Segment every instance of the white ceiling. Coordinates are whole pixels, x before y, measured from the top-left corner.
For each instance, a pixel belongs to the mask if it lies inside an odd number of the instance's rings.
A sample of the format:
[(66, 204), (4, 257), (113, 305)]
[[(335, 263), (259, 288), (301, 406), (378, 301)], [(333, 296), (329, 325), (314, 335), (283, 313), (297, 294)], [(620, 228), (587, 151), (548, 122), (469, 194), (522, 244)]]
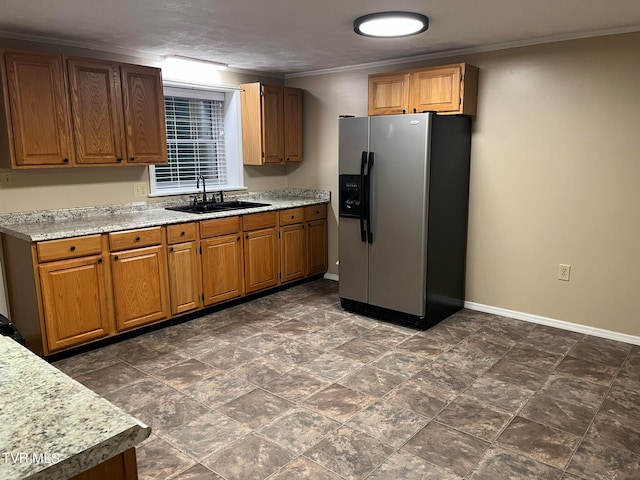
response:
[[(576, 38), (612, 33), (640, 31), (640, 0), (297, 0), (0, 0), (0, 36), (36, 40), (154, 58), (174, 54), (227, 63), (232, 67), (282, 75), (463, 50), (482, 50), (522, 44), (540, 43), (555, 39)], [(361, 15), (388, 10), (416, 11), (430, 17), (430, 29), (425, 33), (404, 39), (376, 39), (360, 37), (353, 32), (353, 20)]]

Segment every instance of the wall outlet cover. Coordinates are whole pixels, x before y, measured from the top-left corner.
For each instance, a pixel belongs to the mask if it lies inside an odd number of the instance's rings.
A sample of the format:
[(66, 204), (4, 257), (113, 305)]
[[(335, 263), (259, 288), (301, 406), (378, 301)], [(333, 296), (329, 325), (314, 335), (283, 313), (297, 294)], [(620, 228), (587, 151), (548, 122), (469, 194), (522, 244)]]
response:
[(134, 197), (139, 198), (148, 196), (148, 187), (146, 183), (135, 183), (134, 186)]
[(565, 264), (559, 264), (558, 271), (558, 279), (564, 281), (569, 281), (570, 277), (571, 265)]
[(0, 188), (8, 187), (13, 185), (13, 173), (11, 172), (0, 172)]

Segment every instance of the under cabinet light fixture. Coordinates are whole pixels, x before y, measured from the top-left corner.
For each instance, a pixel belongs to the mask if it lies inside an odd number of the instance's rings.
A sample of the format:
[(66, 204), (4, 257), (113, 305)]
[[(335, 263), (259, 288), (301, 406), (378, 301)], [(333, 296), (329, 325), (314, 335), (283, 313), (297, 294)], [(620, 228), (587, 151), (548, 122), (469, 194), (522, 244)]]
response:
[(354, 30), (357, 34), (368, 37), (385, 38), (396, 38), (409, 36), (418, 34), (427, 30), (429, 25), (429, 19), (425, 15), (409, 12), (390, 11), (370, 14), (359, 17), (354, 22)]
[(176, 55), (168, 55), (163, 57), (164, 62), (178, 66), (185, 66), (189, 65), (193, 66), (195, 64), (200, 66), (203, 68), (208, 68), (214, 70), (225, 70), (229, 67), (227, 64), (199, 59), (188, 57)]

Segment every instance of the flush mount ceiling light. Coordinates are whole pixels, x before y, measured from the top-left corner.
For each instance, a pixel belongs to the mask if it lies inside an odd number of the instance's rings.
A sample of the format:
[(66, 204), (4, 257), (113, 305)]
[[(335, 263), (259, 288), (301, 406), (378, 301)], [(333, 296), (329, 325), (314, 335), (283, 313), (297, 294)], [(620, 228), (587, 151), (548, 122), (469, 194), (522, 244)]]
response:
[(391, 12), (383, 12), (365, 15), (358, 18), (354, 21), (354, 30), (357, 34), (368, 37), (389, 38), (394, 38), (415, 35), (428, 30), (429, 20), (425, 15), (409, 12), (401, 12), (393, 11)]

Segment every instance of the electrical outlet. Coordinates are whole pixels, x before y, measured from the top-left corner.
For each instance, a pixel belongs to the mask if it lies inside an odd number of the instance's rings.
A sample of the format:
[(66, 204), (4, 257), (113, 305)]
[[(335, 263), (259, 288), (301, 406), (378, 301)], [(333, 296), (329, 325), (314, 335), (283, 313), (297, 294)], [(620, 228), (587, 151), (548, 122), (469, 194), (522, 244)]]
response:
[(571, 265), (563, 264), (559, 264), (558, 271), (558, 280), (569, 281), (570, 277)]
[(146, 183), (135, 183), (134, 186), (134, 197), (139, 198), (148, 196), (148, 187)]
[(0, 172), (0, 188), (12, 186), (13, 184), (13, 176), (12, 172)]

